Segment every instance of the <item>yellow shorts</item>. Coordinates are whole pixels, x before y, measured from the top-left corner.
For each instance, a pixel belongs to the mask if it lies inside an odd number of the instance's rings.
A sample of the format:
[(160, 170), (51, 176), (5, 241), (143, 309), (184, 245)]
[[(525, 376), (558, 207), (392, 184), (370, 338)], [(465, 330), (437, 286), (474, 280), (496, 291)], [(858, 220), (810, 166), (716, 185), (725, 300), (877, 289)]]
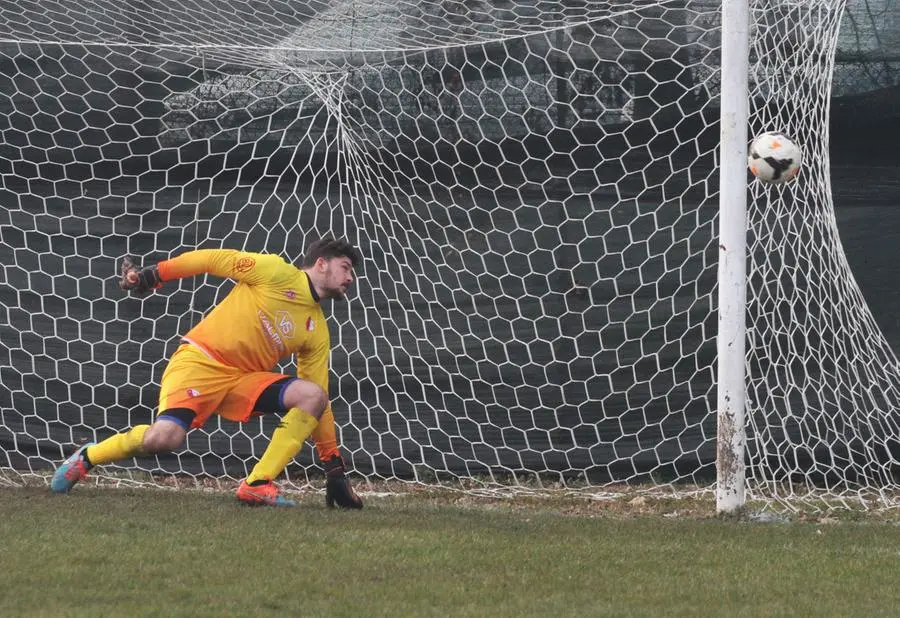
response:
[(265, 388), (276, 381), (290, 376), (269, 372), (247, 372), (220, 363), (210, 358), (201, 349), (189, 344), (182, 344), (172, 356), (163, 374), (159, 402), (159, 415), (174, 408), (187, 408), (197, 413), (190, 427), (198, 428), (204, 425), (211, 415), (217, 413), (223, 417), (236, 422), (247, 422), (254, 414), (254, 405)]

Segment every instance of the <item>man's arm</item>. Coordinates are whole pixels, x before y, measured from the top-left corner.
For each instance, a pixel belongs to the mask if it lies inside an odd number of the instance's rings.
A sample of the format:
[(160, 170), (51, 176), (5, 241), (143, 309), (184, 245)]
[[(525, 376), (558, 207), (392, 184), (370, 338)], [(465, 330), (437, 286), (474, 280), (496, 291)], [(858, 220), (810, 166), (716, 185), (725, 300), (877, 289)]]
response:
[(284, 261), (278, 256), (244, 252), (228, 249), (203, 249), (183, 253), (173, 258), (148, 267), (141, 268), (132, 257), (125, 257), (122, 263), (119, 284), (121, 289), (130, 291), (137, 295), (143, 295), (162, 286), (164, 282), (206, 273), (225, 278), (230, 278), (254, 285), (272, 277), (274, 269)]
[[(330, 508), (336, 505), (342, 508), (359, 509), (363, 506), (362, 500), (352, 488), (349, 480), (346, 476), (346, 467), (338, 446), (335, 423), (330, 401), (311, 435), (315, 442), (317, 452), (326, 472), (326, 503)], [(312, 353), (297, 355), (297, 374), (299, 378), (315, 383), (328, 393), (329, 372), (330, 338), (326, 331)], [(318, 328), (325, 328), (324, 324)]]

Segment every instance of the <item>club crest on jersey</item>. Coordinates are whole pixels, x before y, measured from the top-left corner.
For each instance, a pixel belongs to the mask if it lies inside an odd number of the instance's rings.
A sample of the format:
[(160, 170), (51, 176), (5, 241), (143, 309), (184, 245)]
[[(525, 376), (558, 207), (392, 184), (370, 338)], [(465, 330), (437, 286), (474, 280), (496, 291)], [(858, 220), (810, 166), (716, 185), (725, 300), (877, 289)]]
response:
[(254, 268), (255, 264), (255, 260), (252, 258), (240, 258), (234, 262), (233, 268), (235, 272), (240, 273), (244, 273), (249, 271)]
[(312, 332), (315, 328), (315, 321), (310, 317), (309, 317), (306, 322), (306, 329), (308, 332)]
[(284, 292), (285, 297), (291, 300), (295, 299), (296, 297), (296, 292), (293, 290), (288, 290)]
[(192, 398), (198, 397), (201, 393), (196, 389), (192, 388), (188, 388), (186, 391), (187, 395)]

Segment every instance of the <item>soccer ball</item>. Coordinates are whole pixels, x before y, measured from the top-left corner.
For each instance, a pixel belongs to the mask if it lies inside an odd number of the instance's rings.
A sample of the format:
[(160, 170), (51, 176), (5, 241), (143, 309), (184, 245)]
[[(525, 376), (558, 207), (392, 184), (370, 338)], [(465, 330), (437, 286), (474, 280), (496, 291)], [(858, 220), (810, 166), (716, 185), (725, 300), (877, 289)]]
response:
[(780, 133), (774, 132), (766, 132), (755, 138), (750, 147), (748, 159), (748, 165), (752, 174), (761, 181), (771, 184), (778, 184), (786, 182), (794, 178), (799, 171), (802, 160), (802, 152), (792, 139)]

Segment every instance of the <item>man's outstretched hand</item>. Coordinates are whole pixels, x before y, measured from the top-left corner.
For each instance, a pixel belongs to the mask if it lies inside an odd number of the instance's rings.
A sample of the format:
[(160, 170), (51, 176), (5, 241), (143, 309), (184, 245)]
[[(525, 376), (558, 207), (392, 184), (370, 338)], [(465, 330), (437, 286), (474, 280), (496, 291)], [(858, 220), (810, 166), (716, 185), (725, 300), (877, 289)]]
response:
[(155, 289), (161, 287), (161, 281), (157, 267), (153, 266), (145, 268), (141, 268), (134, 258), (127, 256), (122, 261), (120, 272), (119, 285), (122, 290), (128, 291), (137, 296), (143, 296)]
[(349, 480), (346, 476), (346, 471), (343, 460), (338, 454), (323, 462), (326, 473), (326, 505), (332, 508), (336, 506), (346, 509), (363, 509), (363, 503), (361, 499), (352, 488)]

